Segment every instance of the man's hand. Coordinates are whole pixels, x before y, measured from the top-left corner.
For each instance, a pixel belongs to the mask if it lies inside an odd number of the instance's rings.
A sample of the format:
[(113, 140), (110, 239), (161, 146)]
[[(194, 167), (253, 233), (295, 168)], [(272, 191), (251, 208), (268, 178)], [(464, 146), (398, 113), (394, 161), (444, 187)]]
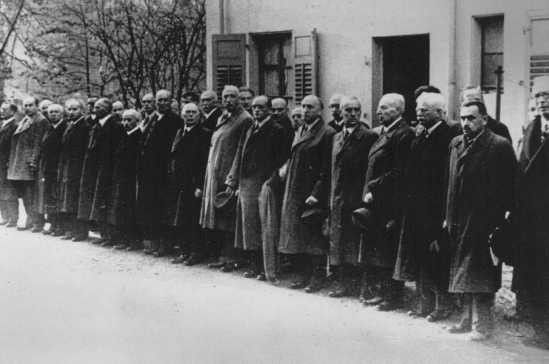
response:
[(33, 172), (35, 172), (37, 169), (36, 163), (35, 165), (33, 162), (29, 162), (28, 165), (29, 169)]
[(438, 253), (440, 252), (440, 248), (439, 244), (437, 240), (435, 240), (431, 242), (429, 246), (429, 251)]
[(373, 196), (371, 192), (369, 192), (364, 196), (363, 201), (365, 203), (369, 203), (373, 201)]
[(287, 163), (285, 163), (278, 171), (279, 176), (283, 181), (286, 177), (287, 171)]
[(311, 206), (317, 203), (318, 203), (318, 201), (315, 197), (311, 195), (312, 196), (310, 196), (306, 199), (305, 203), (307, 206)]
[(202, 190), (198, 188), (196, 188), (194, 194), (195, 197), (197, 198), (201, 198), (202, 196)]
[(442, 229), (446, 229), (447, 227), (447, 222), (448, 221), (444, 220), (442, 225)]

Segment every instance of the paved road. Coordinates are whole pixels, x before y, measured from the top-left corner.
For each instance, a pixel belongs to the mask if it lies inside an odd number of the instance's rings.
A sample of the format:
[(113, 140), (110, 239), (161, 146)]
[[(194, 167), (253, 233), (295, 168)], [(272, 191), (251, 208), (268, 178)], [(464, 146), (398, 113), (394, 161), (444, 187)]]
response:
[(88, 243), (74, 243), (25, 232), (17, 232), (0, 226), (0, 363), (290, 363), (468, 363), (549, 362), (549, 353), (515, 344), (478, 344), (446, 333), (441, 326), (411, 319), (400, 313), (381, 313), (350, 300), (336, 300), (320, 295), (310, 295), (231, 275), (210, 271), (206, 268), (173, 266), (167, 260), (150, 258), (137, 253), (120, 252), (94, 246)]

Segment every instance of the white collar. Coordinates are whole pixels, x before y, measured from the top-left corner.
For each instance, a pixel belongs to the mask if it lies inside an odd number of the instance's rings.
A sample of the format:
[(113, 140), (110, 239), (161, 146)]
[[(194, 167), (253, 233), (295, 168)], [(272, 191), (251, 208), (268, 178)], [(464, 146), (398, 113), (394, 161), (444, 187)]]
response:
[(63, 121), (63, 119), (60, 119), (57, 123), (52, 125), (55, 130)]
[(141, 128), (140, 125), (138, 125), (132, 129), (126, 133), (128, 134), (126, 135), (130, 135), (132, 134), (138, 130), (142, 129)]
[(320, 118), (318, 118), (310, 124), (304, 123), (303, 126), (307, 131), (311, 130), (320, 120)]
[(184, 131), (187, 133), (194, 129), (198, 124), (195, 124), (189, 127), (185, 125), (184, 127)]
[(345, 126), (343, 127), (344, 131), (348, 132), (349, 135), (353, 133), (353, 132), (357, 127), (357, 125), (356, 125), (352, 127), (345, 127)]
[(106, 116), (98, 121), (98, 123), (101, 124), (99, 125), (103, 127), (105, 124), (107, 120), (110, 116), (111, 115), (108, 115)]
[(15, 120), (15, 117), (13, 117), (3, 120), (3, 124), (2, 125), (4, 126)]
[(208, 118), (219, 108), (215, 107), (211, 110), (209, 110), (211, 111), (207, 113), (206, 112), (205, 117)]
[(382, 132), (386, 132), (392, 129), (402, 118), (403, 117), (399, 117), (388, 126), (383, 126), (382, 131)]
[(430, 136), (437, 127), (442, 124), (443, 121), (442, 120), (436, 123), (428, 129), (427, 130), (427, 136)]
[(260, 122), (256, 120), (255, 119), (255, 123), (259, 126), (257, 127), (260, 128), (269, 120), (270, 120), (270, 116), (269, 116), (265, 118)]

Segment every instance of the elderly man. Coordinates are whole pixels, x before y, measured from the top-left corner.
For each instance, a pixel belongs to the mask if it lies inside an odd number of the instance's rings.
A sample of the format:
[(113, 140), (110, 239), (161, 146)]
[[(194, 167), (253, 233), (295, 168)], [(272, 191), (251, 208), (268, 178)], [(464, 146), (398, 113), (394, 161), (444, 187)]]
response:
[(89, 127), (91, 128), (95, 123), (97, 119), (94, 110), (94, 106), (96, 102), (99, 99), (96, 97), (91, 97), (87, 99), (87, 111), (84, 111), (85, 114), (87, 114), (86, 121), (87, 122)]
[(167, 183), (168, 160), (171, 146), (177, 130), (183, 124), (179, 116), (173, 113), (170, 106), (172, 99), (171, 93), (166, 90), (159, 90), (156, 95), (156, 104), (158, 108), (158, 112), (146, 117), (143, 132), (141, 152), (139, 158), (137, 204), (137, 223), (143, 228), (145, 253), (163, 257), (171, 248), (169, 240), (163, 240), (161, 225), (163, 208), (162, 203), (162, 195)]
[(463, 294), (464, 298), (463, 311), (460, 322), (449, 330), (453, 333), (471, 332), (471, 340), (481, 340), (490, 336), (492, 327), (491, 310), (494, 294), (501, 286), (500, 266), (489, 243), (489, 237), (504, 220), (507, 211), (512, 210), (513, 204), (517, 166), (516, 158), (512, 147), (508, 140), (493, 133), (487, 127), (487, 113), (483, 103), (473, 100), (462, 105), (460, 113), (464, 134), (453, 139), (450, 148), (448, 185), (445, 222), (450, 238), (450, 263), (449, 292)]
[(107, 214), (111, 207), (112, 179), (115, 147), (120, 143), (123, 132), (119, 116), (112, 113), (112, 104), (107, 98), (101, 98), (95, 103), (94, 110), (97, 120), (91, 130), (83, 165), (78, 206), (78, 219), (97, 224), (101, 237), (93, 243), (107, 246), (112, 245), (111, 232), (107, 223)]
[(231, 170), (225, 182), (230, 192), (237, 191), (237, 209), (235, 235), (235, 246), (249, 253), (251, 265), (249, 270), (244, 273), (244, 277), (264, 280), (262, 252), (262, 231), (259, 208), (259, 197), (263, 184), (274, 175), (286, 160), (289, 152), (289, 141), (285, 130), (271, 116), (271, 105), (267, 96), (262, 95), (254, 98), (252, 105), (254, 123), (241, 135), (239, 144)]
[(41, 142), (41, 150), (38, 165), (36, 200), (37, 213), (41, 215), (41, 220), (45, 221), (46, 215), (50, 226), (50, 230), (43, 230), (44, 234), (52, 234), (56, 236), (60, 236), (64, 234), (63, 228), (59, 220), (58, 212), (58, 176), (57, 171), (62, 142), (62, 138), (67, 124), (63, 118), (64, 108), (58, 104), (51, 104), (48, 108), (48, 112), (50, 124), (47, 129)]
[(534, 79), (532, 93), (535, 99), (536, 115), (532, 122), (526, 127), (519, 159), (522, 175), (520, 186), (520, 201), (517, 219), (519, 223), (520, 238), (517, 248), (517, 257), (513, 277), (513, 289), (517, 294), (517, 311), (519, 315), (530, 314), (532, 322), (536, 331), (536, 337), (528, 343), (549, 349), (549, 252), (547, 248), (549, 240), (549, 211), (548, 207), (549, 201), (549, 76), (543, 76)]
[(329, 102), (329, 108), (332, 118), (327, 124), (337, 132), (341, 131), (343, 127), (343, 122), (341, 110), (340, 105), (341, 99), (343, 96), (339, 94), (335, 94), (330, 97)]
[(272, 114), (271, 116), (285, 131), (290, 144), (293, 140), (294, 134), (294, 130), (292, 126), (292, 122), (288, 116), (288, 109), (286, 100), (283, 98), (275, 98), (271, 101), (272, 107)]
[[(329, 171), (330, 156), (334, 130), (325, 124), (321, 117), (322, 107), (321, 100), (317, 96), (311, 95), (304, 97), (301, 104), (303, 110), (304, 124), (297, 130), (291, 149), (290, 158), (286, 166), (286, 183), (282, 205), (279, 249), (281, 253), (293, 255), (295, 266), (301, 268), (300, 277), (289, 286), (294, 289), (304, 288), (308, 292), (315, 292), (322, 288), (325, 276), (325, 260), (328, 249), (326, 240), (322, 234), (321, 228), (323, 217), (323, 213), (327, 208), (323, 181)], [(312, 218), (301, 219), (310, 214)]]
[(255, 97), (255, 93), (251, 88), (246, 86), (243, 86), (239, 88), (239, 98), (241, 106), (251, 115), (252, 114), (251, 105), (252, 102), (254, 97)]
[(201, 94), (200, 99), (200, 106), (202, 113), (202, 119), (201, 123), (202, 127), (212, 132), (215, 128), (217, 121), (221, 115), (223, 111), (218, 105), (217, 95), (214, 91), (210, 90), (206, 90)]
[(121, 119), (124, 111), (124, 104), (120, 101), (114, 101), (112, 105), (112, 111), (114, 114), (118, 114)]
[(139, 243), (137, 239), (135, 219), (136, 189), (137, 156), (139, 151), (142, 134), (138, 124), (141, 122), (141, 115), (136, 109), (127, 109), (122, 114), (122, 119), (121, 123), (124, 129), (121, 139), (114, 153), (114, 163), (112, 175), (112, 189), (110, 198), (111, 206), (107, 215), (107, 220), (113, 235), (112, 239), (118, 249), (135, 250), (139, 248)]
[(90, 127), (87, 121), (84, 113), (85, 105), (82, 100), (72, 98), (67, 100), (65, 104), (68, 120), (68, 124), (62, 136), (61, 145), (57, 170), (59, 186), (58, 203), (59, 218), (65, 232), (63, 239), (67, 240), (80, 241), (86, 239), (88, 230), (87, 219), (82, 220), (78, 220), (77, 217), (79, 198), (79, 190), (85, 155), (87, 150)]
[[(366, 265), (368, 270), (364, 281), (367, 285), (363, 289), (362, 301), (368, 305), (379, 305), (377, 309), (387, 311), (399, 308), (402, 304), (402, 282), (391, 279), (397, 253), (399, 226), (406, 182), (403, 177), (404, 171), (408, 163), (411, 143), (414, 133), (402, 116), (405, 109), (404, 97), (400, 94), (390, 93), (383, 96), (379, 102), (377, 114), (382, 124), (380, 137), (372, 147), (369, 152), (363, 201), (371, 210), (373, 217), (373, 221), (367, 231), (362, 237), (362, 244), (361, 261)], [(377, 291), (373, 290), (374, 283), (381, 283), (382, 288)]]
[(205, 255), (203, 233), (199, 223), (200, 206), (205, 172), (208, 156), (211, 133), (200, 125), (201, 117), (199, 108), (193, 101), (184, 105), (181, 115), (185, 123), (179, 129), (172, 144), (168, 164), (168, 187), (164, 195), (165, 201), (164, 220), (172, 232), (172, 238), (178, 242), (181, 249), (181, 255), (171, 261), (175, 263), (184, 263), (189, 266), (194, 265), (202, 261)]
[[(203, 228), (208, 230), (209, 238), (216, 246), (217, 251), (212, 253), (217, 256), (218, 260), (210, 264), (211, 268), (221, 267), (225, 271), (230, 271), (238, 267), (234, 245), (234, 232), (235, 208), (230, 197), (226, 199), (226, 203), (216, 203), (216, 196), (225, 189), (225, 182), (233, 163), (241, 134), (252, 124), (252, 118), (243, 108), (240, 104), (238, 87), (230, 85), (226, 85), (222, 93), (223, 104), (226, 109), (219, 119), (211, 140), (205, 176), (200, 216), (200, 223)], [(220, 254), (220, 249), (224, 251)]]
[(298, 130), (303, 124), (303, 116), (302, 109), (300, 106), (294, 108), (291, 113), (292, 129), (293, 127), (294, 132)]
[(0, 224), (10, 227), (15, 227), (19, 216), (17, 195), (16, 191), (11, 182), (7, 180), (7, 171), (9, 160), (10, 151), (13, 133), (17, 128), (17, 122), (15, 116), (18, 110), (17, 105), (9, 103), (3, 103), (0, 107), (0, 195), (0, 213), (2, 216), (2, 221)]
[(336, 287), (328, 294), (332, 297), (340, 297), (347, 296), (353, 293), (353, 283), (360, 279), (360, 269), (358, 265), (360, 238), (361, 231), (352, 224), (352, 212), (360, 207), (365, 175), (368, 164), (368, 156), (370, 148), (377, 139), (377, 134), (369, 130), (365, 124), (360, 122), (361, 112), (361, 103), (357, 97), (342, 97), (340, 103), (343, 120), (343, 129), (334, 136), (331, 149), (330, 172), (326, 179), (327, 187), (323, 189), (329, 194), (329, 240), (330, 244), (329, 255), (330, 263), (334, 270)]
[(13, 184), (17, 191), (19, 197), (21, 197), (27, 214), (27, 221), (22, 230), (32, 227), (34, 232), (41, 232), (43, 223), (40, 215), (37, 213), (35, 203), (35, 186), (41, 142), (49, 123), (39, 111), (36, 99), (32, 97), (28, 97), (23, 102), (23, 108), (25, 116), (20, 122), (12, 137), (7, 177)]
[(449, 267), (447, 246), (443, 245), (441, 225), (444, 219), (445, 198), (447, 181), (446, 172), (448, 161), (448, 148), (451, 140), (459, 134), (445, 122), (446, 104), (444, 98), (438, 93), (423, 92), (416, 100), (416, 112), (421, 132), (417, 133), (411, 144), (409, 163), (405, 166), (403, 178), (406, 182), (404, 186), (403, 215), (396, 261), (393, 278), (400, 281), (416, 281), (419, 305), (408, 314), (413, 316), (426, 317), (430, 321), (436, 321), (446, 318), (450, 314), (446, 294), (448, 283), (447, 279)]
[(48, 99), (43, 99), (45, 100), (40, 101), (38, 105), (39, 112), (47, 119), (49, 120), (48, 110), (49, 106), (53, 104), (53, 102), (52, 101)]

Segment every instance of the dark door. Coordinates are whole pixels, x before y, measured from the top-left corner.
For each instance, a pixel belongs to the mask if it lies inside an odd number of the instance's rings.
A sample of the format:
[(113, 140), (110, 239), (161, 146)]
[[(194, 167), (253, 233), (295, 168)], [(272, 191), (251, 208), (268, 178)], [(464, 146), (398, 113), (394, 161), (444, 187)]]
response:
[(413, 95), (414, 90), (418, 87), (429, 83), (429, 35), (415, 35), (411, 36), (404, 36), (380, 38), (382, 51), (383, 73), (383, 94), (394, 92), (402, 94), (405, 98), (406, 102), (406, 110), (404, 115), (407, 120), (415, 120), (415, 101)]

